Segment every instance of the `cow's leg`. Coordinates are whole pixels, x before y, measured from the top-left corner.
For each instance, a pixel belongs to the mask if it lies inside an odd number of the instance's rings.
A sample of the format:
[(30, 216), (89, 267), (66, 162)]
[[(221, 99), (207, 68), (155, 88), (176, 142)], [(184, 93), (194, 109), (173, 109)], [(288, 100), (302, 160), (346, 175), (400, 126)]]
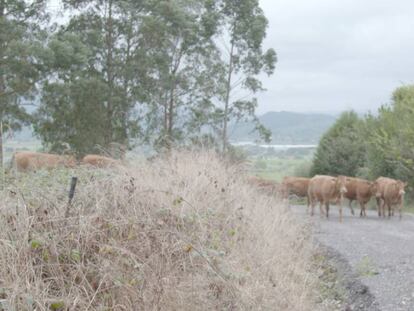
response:
[(403, 219), (402, 218), (402, 211), (403, 203), (402, 200), (398, 206), (399, 216), (399, 220)]
[(381, 217), (381, 211), (382, 207), (381, 204), (382, 206), (381, 198), (377, 197), (376, 198), (377, 206), (378, 216)]
[(326, 209), (324, 209), (324, 208), (323, 204), (324, 205), (323, 201), (319, 201), (320, 215), (321, 219), (326, 213)]
[(380, 204), (380, 217), (381, 215), (384, 219), (386, 217), (385, 212), (385, 202), (383, 199)]
[(362, 202), (360, 202), (360, 217), (364, 217), (366, 216), (366, 212), (364, 203)]
[(326, 217), (328, 220), (329, 216), (329, 210), (330, 206), (329, 205), (329, 201), (326, 201), (325, 203)]
[(354, 215), (355, 215), (354, 210), (352, 206), (352, 200), (349, 200), (349, 207), (351, 211), (351, 214)]
[(314, 212), (315, 202), (313, 198), (310, 198), (310, 208), (311, 208), (310, 212), (310, 216), (313, 216), (314, 214)]
[(392, 217), (391, 216), (391, 211), (392, 207), (390, 203), (389, 202), (385, 203), (387, 204), (388, 212), (388, 218)]

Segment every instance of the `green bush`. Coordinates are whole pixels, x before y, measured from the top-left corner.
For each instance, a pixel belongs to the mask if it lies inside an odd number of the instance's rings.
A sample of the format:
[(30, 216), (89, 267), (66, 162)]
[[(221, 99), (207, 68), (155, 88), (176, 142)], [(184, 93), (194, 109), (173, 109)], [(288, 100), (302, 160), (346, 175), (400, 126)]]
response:
[(311, 171), (311, 175), (321, 174), (338, 175), (348, 175), (353, 176), (357, 175), (358, 169), (364, 165), (365, 157), (365, 144), (362, 137), (361, 132), (362, 121), (354, 111), (344, 112), (337, 121), (321, 139), (315, 154)]

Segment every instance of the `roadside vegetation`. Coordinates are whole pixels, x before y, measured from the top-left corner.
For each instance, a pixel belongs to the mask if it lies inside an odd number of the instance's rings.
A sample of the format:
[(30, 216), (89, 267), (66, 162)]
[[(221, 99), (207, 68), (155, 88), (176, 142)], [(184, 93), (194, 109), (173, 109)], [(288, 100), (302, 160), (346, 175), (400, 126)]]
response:
[[(45, 171), (17, 176), (8, 180), (7, 186), (0, 194), (1, 224), (0, 241), (0, 304), (2, 309), (25, 310), (39, 309), (138, 310), (154, 309), (168, 310), (251, 309), (316, 310), (316, 301), (320, 300), (318, 274), (320, 269), (313, 258), (315, 248), (308, 228), (298, 222), (292, 214), (273, 197), (263, 195), (245, 182), (243, 170), (240, 166), (225, 165), (215, 153), (173, 152), (169, 157), (137, 162), (117, 170), (64, 169), (51, 172)], [(70, 178), (75, 175), (79, 177), (74, 199), (68, 210), (67, 194)]]

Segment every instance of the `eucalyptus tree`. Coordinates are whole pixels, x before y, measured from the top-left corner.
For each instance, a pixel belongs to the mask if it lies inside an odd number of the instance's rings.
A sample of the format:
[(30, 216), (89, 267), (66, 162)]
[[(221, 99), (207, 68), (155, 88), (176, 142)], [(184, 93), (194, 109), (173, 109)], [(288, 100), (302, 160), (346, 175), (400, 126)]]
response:
[(145, 47), (145, 63), (147, 67), (146, 78), (147, 102), (147, 113), (145, 118), (146, 130), (146, 140), (156, 146), (169, 148), (173, 145), (196, 139), (203, 133), (203, 127), (214, 121), (213, 114), (216, 109), (212, 101), (222, 85), (222, 68), (218, 50), (213, 39), (218, 27), (218, 15), (212, 1), (186, 0), (180, 0), (174, 1), (163, 0), (159, 1), (151, 1), (149, 14), (143, 19), (144, 31), (141, 44)]
[(65, 10), (72, 13), (69, 22), (60, 28), (50, 41), (49, 46), (53, 54), (49, 70), (49, 80), (44, 83), (42, 102), (36, 116), (37, 121), (35, 129), (46, 145), (53, 149), (58, 149), (67, 143), (80, 154), (96, 150), (97, 145), (107, 149), (114, 142), (128, 145), (128, 138), (134, 135), (140, 130), (133, 109), (142, 97), (141, 86), (142, 73), (139, 55), (142, 51), (139, 41), (142, 18), (145, 6), (144, 1), (84, 0), (64, 0)]
[[(46, 20), (45, 7), (45, 1), (39, 0), (35, 1), (15, 0), (0, 0), (0, 111), (0, 123), (4, 132), (11, 130), (19, 130), (24, 123), (28, 123), (29, 116), (21, 104), (32, 100), (37, 88), (37, 84), (42, 75), (44, 58), (47, 57), (42, 45), (43, 34), (41, 27)], [(0, 168), (3, 164), (3, 144), (2, 135), (0, 135)]]
[[(263, 50), (263, 41), (266, 35), (266, 30), (268, 23), (263, 11), (260, 7), (258, 0), (217, 0), (220, 8), (221, 22), (221, 39), (217, 42), (225, 41), (225, 45), (222, 57), (226, 74), (226, 79), (222, 101), (222, 115), (221, 134), (222, 148), (224, 153), (226, 151), (228, 142), (228, 127), (229, 121), (237, 122), (243, 120), (251, 120), (256, 124), (256, 128), (265, 140), (270, 140), (270, 132), (260, 124), (255, 114), (258, 103), (255, 95), (257, 92), (264, 91), (262, 84), (258, 77), (263, 72), (270, 75), (274, 72), (276, 60), (276, 53), (273, 49)], [(241, 90), (245, 92), (241, 97), (237, 97), (237, 93)]]

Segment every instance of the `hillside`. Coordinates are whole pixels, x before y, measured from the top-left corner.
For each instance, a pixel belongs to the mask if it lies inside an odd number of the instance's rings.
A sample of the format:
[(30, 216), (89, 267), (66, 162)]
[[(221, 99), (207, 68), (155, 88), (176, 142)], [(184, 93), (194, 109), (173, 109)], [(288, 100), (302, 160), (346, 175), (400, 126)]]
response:
[[(300, 113), (282, 111), (280, 112), (269, 112), (259, 117), (260, 121), (272, 132), (272, 143), (277, 144), (316, 144), (325, 131), (335, 122), (336, 118), (335, 116), (326, 114)], [(234, 125), (231, 131), (231, 140), (236, 141), (252, 141), (257, 139), (258, 135), (255, 133), (251, 133), (253, 129), (253, 125), (250, 123), (242, 123), (237, 125)]]

